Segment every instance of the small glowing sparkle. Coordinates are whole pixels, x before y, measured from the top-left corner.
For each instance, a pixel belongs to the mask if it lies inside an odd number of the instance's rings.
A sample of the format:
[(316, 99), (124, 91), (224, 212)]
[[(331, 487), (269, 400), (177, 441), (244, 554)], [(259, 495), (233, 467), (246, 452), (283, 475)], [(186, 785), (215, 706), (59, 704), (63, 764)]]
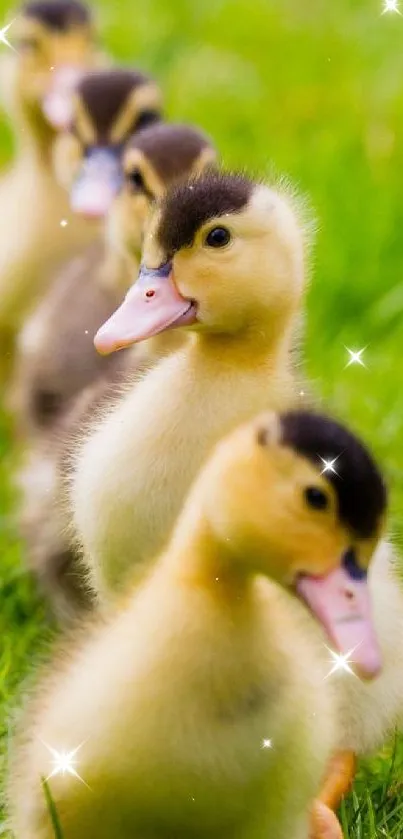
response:
[(358, 364), (364, 367), (366, 366), (363, 361), (361, 357), (367, 347), (365, 347), (357, 351), (352, 350), (347, 347), (345, 347), (350, 357), (349, 361), (346, 365), (346, 368), (353, 364)]
[(396, 13), (400, 15), (403, 14), (400, 12), (399, 5), (399, 0), (384, 0), (384, 5), (383, 9), (382, 14), (383, 15), (390, 12)]
[(335, 463), (338, 461), (339, 457), (336, 457), (332, 460), (327, 460), (324, 458), (320, 457), (321, 460), (324, 465), (324, 467), (321, 474), (325, 474), (325, 473), (329, 472), (333, 473), (337, 475), (338, 474), (335, 468), (334, 467)]
[(1, 43), (7, 46), (11, 49), (16, 52), (15, 48), (10, 44), (7, 38), (7, 35), (8, 31), (12, 25), (14, 23), (15, 19), (1, 29), (0, 30), (0, 43)]
[(355, 675), (354, 671), (351, 669), (350, 664), (353, 661), (350, 657), (354, 652), (357, 647), (353, 648), (343, 655), (343, 654), (336, 653), (328, 647), (326, 647), (330, 653), (332, 657), (333, 662), (333, 666), (325, 678), (326, 679), (333, 675), (336, 672), (343, 671), (348, 673), (352, 675)]
[(88, 335), (89, 333), (89, 331), (87, 330), (85, 330), (85, 334)]
[(82, 743), (75, 749), (69, 752), (58, 751), (44, 742), (41, 741), (53, 757), (53, 769), (46, 779), (46, 781), (59, 774), (64, 776), (68, 774), (76, 778), (87, 787), (86, 783), (76, 770), (76, 763), (75, 756), (85, 743)]
[(60, 223), (60, 226), (64, 228), (66, 227), (68, 223), (67, 220), (63, 219)]
[(270, 739), (263, 739), (262, 742), (262, 749), (271, 749), (272, 747), (272, 740)]
[(304, 397), (305, 393), (304, 395), (304, 391), (300, 391), (300, 396), (303, 397)]

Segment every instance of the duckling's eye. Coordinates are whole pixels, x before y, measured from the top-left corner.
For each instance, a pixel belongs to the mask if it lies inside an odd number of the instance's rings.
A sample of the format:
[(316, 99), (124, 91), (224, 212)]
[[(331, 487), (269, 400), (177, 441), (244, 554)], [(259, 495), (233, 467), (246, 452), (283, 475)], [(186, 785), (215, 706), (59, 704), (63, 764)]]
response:
[(304, 494), (305, 499), (308, 505), (312, 508), (318, 510), (324, 510), (328, 507), (329, 501), (328, 497), (325, 492), (318, 488), (313, 486), (305, 489)]
[(210, 231), (207, 235), (205, 240), (205, 244), (210, 247), (216, 248), (220, 248), (225, 247), (229, 243), (231, 239), (231, 235), (227, 228), (221, 227), (216, 227)]
[(127, 180), (132, 187), (139, 191), (144, 191), (145, 185), (143, 177), (139, 169), (135, 169), (127, 174)]

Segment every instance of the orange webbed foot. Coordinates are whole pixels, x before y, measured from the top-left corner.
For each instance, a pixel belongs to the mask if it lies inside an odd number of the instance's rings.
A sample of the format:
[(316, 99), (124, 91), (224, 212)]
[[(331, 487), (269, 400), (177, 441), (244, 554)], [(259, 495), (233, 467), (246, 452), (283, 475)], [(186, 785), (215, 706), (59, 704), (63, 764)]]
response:
[(349, 751), (343, 751), (335, 754), (331, 760), (328, 767), (323, 785), (319, 795), (318, 800), (334, 811), (339, 807), (343, 798), (351, 789), (354, 779), (356, 771), (356, 758), (354, 753)]

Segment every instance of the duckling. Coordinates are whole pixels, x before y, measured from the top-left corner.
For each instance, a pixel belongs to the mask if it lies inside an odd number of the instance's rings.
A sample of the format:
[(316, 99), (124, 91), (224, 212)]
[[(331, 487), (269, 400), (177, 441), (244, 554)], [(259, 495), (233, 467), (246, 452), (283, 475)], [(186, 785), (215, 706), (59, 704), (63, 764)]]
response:
[[(301, 415), (302, 436), (298, 427), (299, 414), (260, 416), (221, 441), (193, 486), (169, 543), (141, 585), (128, 594), (117, 610), (56, 661), (29, 710), (14, 759), (10, 788), (11, 820), (16, 839), (51, 839), (52, 828), (40, 779), (47, 778), (65, 839), (185, 836), (236, 839), (308, 839), (309, 814), (337, 733), (330, 683), (323, 678), (322, 655), (293, 593), (303, 580), (306, 591), (316, 591), (310, 606), (343, 653), (347, 639), (328, 600), (335, 581), (357, 593), (356, 629), (365, 639), (359, 658), (360, 667), (373, 676), (381, 664), (372, 628), (365, 581), (356, 579), (347, 558), (355, 550), (355, 569), (363, 576), (382, 525), (385, 500), (381, 476), (361, 443), (327, 417), (316, 418), (316, 455), (312, 459), (304, 444), (305, 415)], [(323, 473), (321, 459), (340, 438), (347, 446), (342, 483)], [(51, 769), (51, 757), (59, 749), (76, 757), (76, 771), (83, 781)], [(358, 485), (370, 506), (364, 535), (349, 505)], [(337, 827), (330, 835), (342, 837)]]
[(26, 324), (20, 335), (12, 396), (9, 401), (18, 417), (22, 433), (37, 433), (49, 428), (70, 406), (77, 393), (105, 371), (108, 378), (114, 378), (121, 368), (144, 366), (148, 356), (172, 347), (173, 341), (170, 332), (147, 346), (153, 350), (147, 354), (145, 345), (136, 347), (134, 352), (122, 353), (118, 358), (101, 356), (94, 349), (93, 337), (100, 326), (116, 309), (130, 285), (133, 262), (139, 259), (143, 235), (152, 205), (176, 179), (199, 172), (216, 159), (216, 153), (209, 139), (197, 129), (186, 125), (157, 123), (136, 133), (121, 150), (121, 163), (124, 175), (118, 194), (112, 201), (106, 220), (105, 240), (104, 245), (89, 249), (81, 259), (75, 260), (57, 277), (50, 291)]
[(76, 0), (34, 0), (23, 5), (10, 31), (10, 37), (17, 48), (3, 56), (0, 70), (4, 103), (13, 125), (18, 144), (15, 161), (0, 182), (0, 194), (3, 213), (0, 217), (0, 233), (2, 244), (0, 259), (0, 354), (5, 375), (11, 359), (13, 339), (25, 316), (48, 283), (55, 265), (94, 239), (96, 229), (71, 216), (65, 191), (55, 182), (52, 163), (52, 145), (57, 131), (71, 119), (71, 91), (82, 71), (104, 61), (95, 48), (93, 26), (88, 8)]
[(186, 326), (190, 336), (184, 346), (158, 363), (141, 382), (136, 383), (80, 446), (72, 479), (71, 494), (74, 523), (90, 567), (95, 588), (103, 598), (123, 584), (134, 557), (139, 567), (153, 557), (165, 543), (191, 483), (212, 445), (230, 429), (259, 410), (288, 407), (297, 397), (289, 358), (304, 285), (304, 258), (306, 231), (299, 221), (290, 198), (267, 186), (258, 184), (241, 175), (212, 172), (171, 188), (152, 221), (146, 238), (140, 278), (129, 291), (123, 304), (96, 336), (96, 347), (105, 354), (173, 328)]
[[(75, 615), (77, 606), (81, 607), (83, 597), (75, 598), (76, 589), (83, 588), (77, 560), (69, 545), (63, 517), (63, 483), (61, 479), (65, 450), (88, 418), (113, 399), (128, 375), (146, 369), (156, 357), (174, 349), (175, 333), (168, 333), (123, 353), (108, 358), (99, 356), (94, 349), (92, 338), (96, 330), (122, 299), (123, 272), (110, 273), (113, 252), (127, 242), (134, 254), (138, 251), (151, 203), (173, 181), (191, 172), (196, 173), (215, 159), (215, 152), (208, 139), (198, 130), (189, 126), (159, 124), (143, 129), (130, 140), (123, 156), (125, 181), (112, 207), (103, 263), (89, 264), (87, 275), (63, 276), (61, 283), (55, 285), (22, 334), (24, 339), (28, 331), (37, 341), (28, 343), (25, 356), (22, 351), (19, 360), (19, 406), (24, 428), (34, 434), (28, 459), (17, 478), (23, 501), (19, 517), (20, 529), (27, 545), (29, 565), (35, 570), (60, 619), (65, 620)], [(88, 387), (81, 397), (79, 393), (85, 383)], [(104, 282), (104, 269), (110, 270)]]

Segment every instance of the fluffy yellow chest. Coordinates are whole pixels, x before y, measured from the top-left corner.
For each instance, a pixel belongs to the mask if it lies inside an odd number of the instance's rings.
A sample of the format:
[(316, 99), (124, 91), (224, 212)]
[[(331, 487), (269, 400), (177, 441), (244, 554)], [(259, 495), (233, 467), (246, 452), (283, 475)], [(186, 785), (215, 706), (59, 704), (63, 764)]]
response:
[(124, 398), (120, 405), (105, 419), (85, 444), (80, 456), (72, 490), (72, 497), (76, 529), (93, 567), (95, 583), (100, 590), (112, 589), (123, 583), (125, 574), (133, 565), (152, 559), (166, 542), (191, 484), (213, 445), (226, 433), (242, 421), (262, 410), (283, 408), (290, 402), (292, 391), (288, 370), (273, 368), (269, 360), (241, 367), (218, 358), (214, 365), (204, 363), (185, 351), (181, 351), (162, 362)]
[[(45, 775), (50, 757), (42, 743), (59, 744), (67, 751), (80, 745), (78, 767), (90, 790), (71, 777), (57, 777), (50, 781), (66, 839), (78, 839), (82, 836), (165, 839), (175, 836), (216, 839), (224, 835), (232, 839), (265, 839), (276, 826), (276, 839), (297, 838), (297, 824), (307, 819), (309, 802), (316, 790), (331, 740), (321, 722), (329, 710), (320, 671), (291, 616), (286, 613), (287, 644), (282, 639), (282, 604), (272, 603), (272, 609), (257, 606), (257, 615), (246, 608), (224, 610), (202, 591), (182, 590), (163, 578), (139, 597), (136, 605), (90, 642), (68, 670), (48, 692), (45, 712), (35, 729), (35, 775)], [(299, 652), (298, 664), (289, 646), (290, 636)], [(264, 739), (272, 737), (275, 749), (264, 748)], [(320, 707), (320, 721), (313, 717)], [(30, 791), (38, 788), (31, 780)], [(322, 703), (316, 706), (318, 692)]]

